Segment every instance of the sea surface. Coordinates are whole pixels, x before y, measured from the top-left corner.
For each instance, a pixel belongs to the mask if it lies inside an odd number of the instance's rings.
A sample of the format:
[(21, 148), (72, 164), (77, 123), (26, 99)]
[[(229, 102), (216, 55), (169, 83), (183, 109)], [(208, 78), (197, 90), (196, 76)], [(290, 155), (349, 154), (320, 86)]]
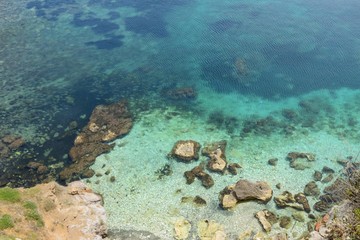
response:
[[(133, 127), (129, 134), (115, 141), (116, 147), (110, 153), (99, 156), (92, 168), (97, 174), (89, 179), (84, 179), (94, 190), (102, 194), (109, 215), (108, 224), (114, 235), (149, 234), (155, 239), (173, 239), (174, 223), (182, 217), (192, 223), (190, 239), (196, 239), (198, 222), (204, 219), (212, 220), (222, 225), (229, 239), (236, 239), (244, 231), (261, 231), (261, 227), (253, 213), (267, 208), (281, 215), (292, 215), (292, 211), (276, 208), (273, 200), (266, 205), (255, 202), (240, 203), (232, 212), (219, 208), (218, 194), (225, 187), (241, 179), (269, 182), (276, 196), (287, 190), (294, 193), (302, 192), (316, 170), (321, 171), (325, 165), (340, 174), (342, 167), (337, 161), (347, 159), (356, 161), (360, 150), (360, 0), (291, 0), (170, 0), (0, 0), (0, 137), (10, 134), (23, 137), (25, 145), (0, 160), (0, 186), (29, 187), (50, 178), (57, 179), (60, 171), (71, 163), (68, 153), (78, 132), (86, 125), (94, 107), (100, 104), (110, 104), (126, 98), (134, 118)], [(241, 165), (238, 175), (210, 173), (216, 184), (207, 190), (198, 181), (188, 186), (182, 174), (206, 160), (205, 156), (188, 164), (167, 157), (176, 141), (190, 139), (204, 144), (223, 140), (227, 141), (227, 160)], [(294, 151), (316, 154), (316, 160), (303, 170), (297, 170), (290, 167), (285, 155)], [(28, 162), (39, 162), (51, 169), (49, 176), (37, 176), (28, 172)], [(288, 234), (294, 239), (307, 231), (306, 222), (295, 222)], [(207, 204), (201, 207), (182, 202), (183, 198), (197, 195), (206, 200)], [(165, 165), (171, 168), (171, 174), (159, 177)], [(278, 158), (277, 166), (269, 166), (268, 159)], [(332, 183), (319, 183), (320, 190)], [(308, 200), (313, 204), (318, 200), (314, 197)], [(274, 233), (284, 230), (277, 226)], [(185, 89), (186, 94), (176, 94)], [(113, 175), (116, 181), (108, 180)], [(280, 182), (281, 190), (275, 187)]]

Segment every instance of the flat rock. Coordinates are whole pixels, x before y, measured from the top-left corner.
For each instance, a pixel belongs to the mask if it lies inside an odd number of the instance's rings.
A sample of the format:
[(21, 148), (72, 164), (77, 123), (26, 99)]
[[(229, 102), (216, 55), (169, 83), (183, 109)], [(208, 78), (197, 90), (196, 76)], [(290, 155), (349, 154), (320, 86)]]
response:
[(181, 218), (177, 220), (174, 225), (174, 238), (178, 240), (181, 240), (188, 239), (190, 230), (191, 229), (191, 225), (189, 221), (184, 218)]
[(191, 160), (195, 160), (199, 159), (199, 155), (200, 145), (198, 142), (191, 140), (180, 140), (175, 143), (173, 148), (169, 155), (179, 160), (186, 162), (190, 162)]
[(267, 202), (272, 198), (272, 194), (273, 192), (271, 188), (267, 182), (262, 181), (258, 181), (254, 183), (247, 180), (241, 180), (236, 183), (234, 188), (233, 190), (235, 195), (238, 200), (238, 201), (251, 200), (258, 200), (262, 202)]
[(198, 222), (198, 236), (200, 239), (201, 240), (224, 240), (226, 239), (226, 235), (224, 231), (224, 227), (221, 225), (212, 220), (202, 220)]

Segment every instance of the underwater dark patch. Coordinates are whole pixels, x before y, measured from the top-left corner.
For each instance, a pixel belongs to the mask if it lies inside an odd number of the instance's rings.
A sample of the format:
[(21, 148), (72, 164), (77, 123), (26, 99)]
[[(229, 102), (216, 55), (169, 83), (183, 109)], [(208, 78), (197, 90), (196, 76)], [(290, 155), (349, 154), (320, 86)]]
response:
[(141, 16), (129, 17), (125, 19), (126, 29), (126, 30), (145, 35), (147, 34), (151, 34), (155, 36), (156, 37), (162, 38), (168, 36), (168, 33), (166, 29), (166, 25), (164, 21), (161, 19), (153, 15), (147, 16), (149, 15), (145, 16)]
[(123, 44), (124, 43), (120, 40), (124, 37), (120, 35), (118, 36), (114, 36), (110, 38), (96, 41), (93, 41), (87, 42), (84, 44), (88, 45), (92, 45), (99, 49), (110, 50), (111, 50), (115, 48), (121, 47)]
[(109, 16), (109, 20), (114, 20), (120, 18), (120, 14), (118, 12), (112, 11), (110, 13), (109, 11), (107, 15)]
[(79, 27), (90, 26), (94, 26), (98, 24), (98, 23), (102, 21), (100, 18), (98, 18), (90, 16), (86, 18), (82, 18), (83, 13), (76, 13), (78, 14), (74, 14), (72, 22), (71, 22), (74, 26)]
[(120, 29), (118, 25), (107, 20), (99, 20), (96, 25), (92, 27), (92, 29), (95, 33), (100, 34), (104, 34), (112, 31)]
[(232, 28), (238, 28), (242, 26), (242, 22), (238, 21), (236, 21), (229, 19), (221, 19), (223, 20), (219, 20), (210, 24), (209, 23), (209, 28), (213, 31), (218, 33), (222, 33)]

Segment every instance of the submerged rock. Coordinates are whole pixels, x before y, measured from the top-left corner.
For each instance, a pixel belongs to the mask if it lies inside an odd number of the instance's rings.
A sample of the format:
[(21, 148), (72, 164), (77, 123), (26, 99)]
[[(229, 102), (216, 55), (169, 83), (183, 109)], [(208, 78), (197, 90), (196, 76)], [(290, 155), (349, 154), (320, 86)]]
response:
[(4, 135), (0, 140), (0, 159), (8, 157), (11, 152), (19, 148), (25, 144), (25, 142), (23, 138), (18, 136), (12, 135)]
[(165, 96), (173, 100), (191, 100), (196, 98), (197, 96), (197, 94), (194, 88), (190, 87), (184, 87), (180, 88), (176, 88), (168, 90), (165, 92)]
[(191, 229), (191, 225), (189, 221), (184, 218), (183, 218), (176, 220), (174, 227), (174, 238), (178, 240), (181, 240), (188, 239), (190, 230)]
[(302, 203), (296, 201), (295, 197), (289, 192), (288, 191), (284, 191), (281, 195), (274, 197), (274, 200), (277, 206), (277, 207), (281, 208), (290, 207), (299, 210), (304, 210), (304, 207)]
[(314, 180), (317, 181), (321, 181), (322, 177), (322, 173), (319, 171), (315, 171), (313, 175)]
[(320, 190), (317, 185), (314, 181), (312, 181), (307, 184), (306, 185), (304, 189), (304, 194), (307, 196), (319, 196), (320, 194)]
[(94, 162), (97, 156), (103, 153), (109, 152), (116, 145), (107, 143), (128, 133), (132, 126), (132, 118), (125, 101), (120, 101), (120, 102), (108, 105), (99, 105), (93, 110), (88, 123), (77, 136), (74, 142), (74, 145), (71, 149), (69, 154), (74, 163), (67, 167), (60, 173), (60, 180), (65, 181), (70, 181), (79, 177), (91, 177), (94, 173), (89, 168)]
[(277, 216), (273, 213), (265, 209), (261, 211), (260, 211), (255, 214), (255, 217), (258, 219), (261, 224), (263, 228), (266, 232), (270, 232), (273, 224), (277, 222)]
[(210, 220), (202, 220), (198, 222), (198, 236), (200, 239), (201, 240), (225, 240), (226, 238), (226, 234), (224, 231), (224, 227), (214, 221)]
[(237, 175), (238, 172), (237, 171), (238, 168), (242, 168), (241, 167), (238, 163), (232, 163), (228, 164), (228, 169), (229, 173), (233, 175)]
[[(292, 152), (290, 152), (289, 154), (288, 152), (287, 159), (288, 159), (290, 163), (290, 167), (295, 169), (296, 170), (303, 170), (307, 168), (310, 168), (309, 162), (315, 161), (315, 155), (311, 153)], [(306, 159), (306, 162), (302, 161), (300, 161), (304, 159)]]
[(205, 188), (209, 188), (213, 186), (214, 184), (214, 182), (211, 176), (204, 171), (204, 167), (203, 164), (200, 164), (200, 165), (193, 168), (192, 170), (188, 171), (185, 172), (184, 175), (186, 179), (187, 184), (190, 184), (194, 182), (195, 178), (195, 177), (199, 179), (202, 183), (202, 184)]
[(172, 150), (169, 155), (169, 156), (185, 162), (189, 162), (192, 160), (197, 160), (199, 159), (199, 155), (200, 145), (199, 143), (192, 140), (181, 140), (177, 142), (176, 142)]

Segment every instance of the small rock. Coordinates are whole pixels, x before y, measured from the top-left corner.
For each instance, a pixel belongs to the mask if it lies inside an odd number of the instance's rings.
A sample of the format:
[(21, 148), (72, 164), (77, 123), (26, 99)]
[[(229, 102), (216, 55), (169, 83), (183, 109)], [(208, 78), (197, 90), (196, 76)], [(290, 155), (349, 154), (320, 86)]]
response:
[(287, 240), (288, 238), (287, 234), (285, 233), (278, 233), (270, 238), (272, 239), (270, 240)]
[(316, 202), (313, 206), (314, 210), (315, 210), (319, 212), (324, 212), (328, 211), (331, 207), (331, 204), (321, 200), (321, 201)]
[(205, 188), (209, 188), (213, 186), (214, 184), (214, 182), (211, 176), (208, 174), (204, 172), (203, 172), (200, 174), (196, 176), (201, 180), (202, 184)]
[(209, 157), (211, 157), (209, 156), (218, 149), (220, 149), (222, 154), (222, 158), (226, 159), (225, 152), (227, 144), (227, 142), (226, 140), (222, 140), (222, 141), (210, 143), (205, 144), (204, 148), (202, 150), (202, 155)]
[(332, 169), (326, 166), (324, 166), (322, 170), (323, 173), (334, 173), (336, 172)]
[(193, 202), (197, 205), (201, 205), (199, 206), (206, 205), (207, 204), (206, 200), (205, 200), (201, 197), (197, 195), (193, 200)]
[(266, 232), (270, 232), (271, 230), (272, 225), (277, 222), (277, 216), (273, 213), (265, 209), (264, 210), (257, 212), (255, 216), (259, 221), (261, 224), (263, 228)]
[(307, 184), (306, 185), (304, 189), (304, 194), (307, 196), (318, 196), (320, 193), (320, 191), (315, 182), (316, 181), (312, 181)]
[(322, 173), (319, 171), (315, 171), (313, 175), (314, 180), (317, 181), (321, 181), (322, 177)]
[(264, 210), (257, 212), (255, 216), (259, 221), (261, 224), (263, 228), (266, 232), (270, 232), (271, 231), (271, 227), (272, 227), (271, 223), (268, 221), (267, 220), (265, 216), (266, 214)]
[(272, 166), (276, 166), (278, 161), (278, 158), (273, 158), (268, 160), (268, 164)]
[(303, 193), (299, 193), (294, 196), (294, 197), (297, 203), (302, 204), (303, 207), (305, 212), (309, 213), (311, 210), (309, 203), (306, 197)]
[(228, 171), (233, 175), (237, 175), (237, 168), (241, 168), (241, 166), (237, 163), (230, 163), (232, 164), (228, 164)]
[(195, 174), (191, 171), (188, 171), (184, 172), (184, 175), (186, 179), (186, 183), (189, 184), (193, 183), (195, 179)]
[(277, 189), (281, 189), (281, 183), (277, 183), (276, 186)]

